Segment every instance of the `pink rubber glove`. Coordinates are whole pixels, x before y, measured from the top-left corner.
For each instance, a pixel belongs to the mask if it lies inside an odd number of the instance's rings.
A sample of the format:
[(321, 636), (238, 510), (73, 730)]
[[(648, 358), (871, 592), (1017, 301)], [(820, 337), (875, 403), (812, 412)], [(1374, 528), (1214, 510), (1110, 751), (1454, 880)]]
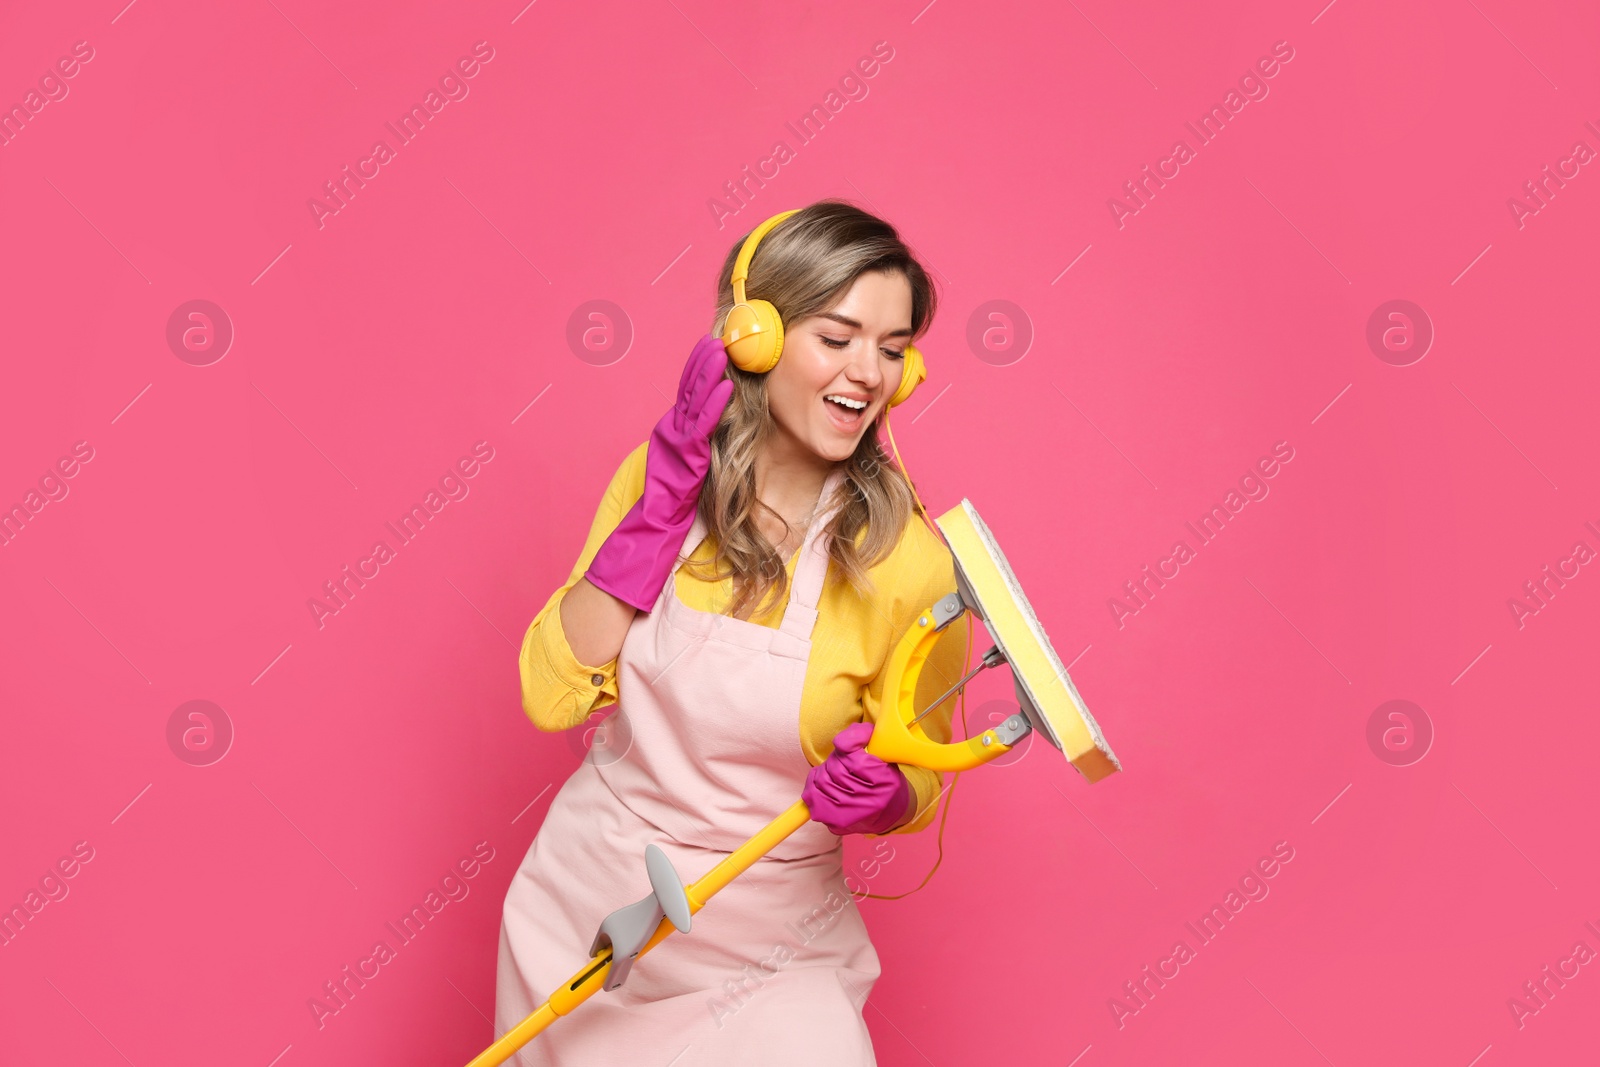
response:
[(897, 767), (864, 751), (875, 729), (871, 723), (857, 722), (836, 734), (833, 753), (808, 773), (801, 795), (815, 821), (821, 822), (837, 835), (853, 833), (885, 833), (909, 816), (914, 795), (910, 783)]
[(708, 334), (697, 342), (683, 368), (675, 404), (657, 423), (647, 445), (644, 493), (597, 551), (585, 574), (592, 584), (644, 612), (650, 613), (673, 567), (695, 515), (699, 493), (710, 466), (711, 446), (709, 439), (729, 401), (735, 383), (722, 379), (729, 361), (721, 339)]

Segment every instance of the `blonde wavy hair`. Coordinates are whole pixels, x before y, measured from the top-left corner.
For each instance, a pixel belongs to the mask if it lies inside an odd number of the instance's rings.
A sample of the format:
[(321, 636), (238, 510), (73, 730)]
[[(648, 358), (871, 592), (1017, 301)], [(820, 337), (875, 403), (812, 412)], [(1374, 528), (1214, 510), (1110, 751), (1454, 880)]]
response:
[[(764, 236), (752, 260), (746, 286), (746, 297), (770, 300), (788, 325), (833, 308), (861, 275), (870, 271), (896, 273), (907, 279), (912, 291), (912, 341), (924, 334), (934, 317), (938, 298), (930, 276), (889, 223), (845, 201), (829, 199), (802, 208)], [(692, 575), (716, 583), (731, 575), (735, 594), (725, 613), (742, 618), (744, 609), (781, 601), (789, 585), (784, 561), (755, 523), (758, 508), (786, 521), (756, 497), (755, 459), (777, 426), (767, 403), (767, 375), (742, 371), (730, 363), (726, 374), (736, 385), (712, 438), (711, 465), (697, 504), (699, 515), (719, 549), (710, 564), (684, 563)], [(890, 555), (915, 511), (911, 482), (878, 440), (885, 407), (843, 466), (846, 476), (837, 493), (845, 502), (826, 530), (832, 535), (828, 553), (840, 576), (863, 596), (872, 596), (873, 585), (866, 571)], [(732, 243), (720, 272), (712, 334), (719, 337), (734, 301), (730, 275), (747, 233)], [(827, 510), (832, 501), (819, 501), (816, 515)]]

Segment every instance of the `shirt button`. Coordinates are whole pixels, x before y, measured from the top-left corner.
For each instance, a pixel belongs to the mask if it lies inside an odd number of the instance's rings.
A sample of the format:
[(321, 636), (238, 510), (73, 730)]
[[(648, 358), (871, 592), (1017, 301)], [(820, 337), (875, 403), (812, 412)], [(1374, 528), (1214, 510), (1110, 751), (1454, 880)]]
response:
[(592, 676), (591, 680), (592, 684), (598, 687), (604, 684), (604, 675), (596, 673)]

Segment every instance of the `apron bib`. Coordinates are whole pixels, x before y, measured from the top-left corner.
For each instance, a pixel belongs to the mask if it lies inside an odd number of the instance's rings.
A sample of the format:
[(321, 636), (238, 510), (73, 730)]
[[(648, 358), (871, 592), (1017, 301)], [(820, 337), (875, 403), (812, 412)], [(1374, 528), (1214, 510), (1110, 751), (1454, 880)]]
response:
[[(558, 792), (504, 900), (498, 961), (495, 1024), (497, 1035), (519, 1022), (582, 966), (604, 916), (650, 892), (643, 851), (651, 842), (665, 850), (686, 885), (699, 878), (796, 800), (810, 769), (799, 739), (800, 704), (828, 557), (824, 530), (836, 507), (815, 519), (800, 550), (780, 628), (689, 608), (675, 596), (675, 566), (651, 612), (634, 616), (618, 658), (618, 704), (607, 730), (632, 742), (594, 749)], [(598, 992), (531, 1042), (511, 1062), (527, 1067), (612, 1067), (619, 1062), (678, 1067), (874, 1067), (876, 1061), (861, 1009), (880, 972), (879, 959), (843, 877), (841, 839), (811, 820), (711, 899), (693, 919), (691, 932), (674, 934), (635, 963), (623, 987)], [(707, 531), (697, 516), (681, 551), (687, 558)], [(835, 468), (821, 489), (825, 500), (844, 478)]]

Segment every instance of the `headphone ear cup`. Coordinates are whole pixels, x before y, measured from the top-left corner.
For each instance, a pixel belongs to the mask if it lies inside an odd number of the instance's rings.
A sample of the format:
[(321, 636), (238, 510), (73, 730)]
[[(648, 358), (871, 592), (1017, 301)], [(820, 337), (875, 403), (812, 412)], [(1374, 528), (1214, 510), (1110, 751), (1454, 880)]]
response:
[(737, 367), (751, 373), (766, 373), (776, 365), (781, 354), (783, 343), (783, 322), (774, 305), (764, 300), (754, 299), (735, 306), (729, 313), (725, 323), (722, 339), (730, 360)]
[(908, 344), (903, 351), (903, 367), (901, 383), (887, 405), (893, 407), (908, 399), (920, 384), (926, 380), (925, 364), (920, 350), (913, 345)]

